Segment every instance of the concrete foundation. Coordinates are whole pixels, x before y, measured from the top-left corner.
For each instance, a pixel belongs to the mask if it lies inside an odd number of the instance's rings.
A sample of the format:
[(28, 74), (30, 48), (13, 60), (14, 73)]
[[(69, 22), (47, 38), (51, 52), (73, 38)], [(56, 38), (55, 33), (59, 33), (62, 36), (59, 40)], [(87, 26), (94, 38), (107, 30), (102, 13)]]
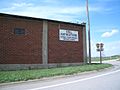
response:
[(58, 64), (0, 64), (0, 70), (27, 70), (36, 69), (49, 68), (57, 67), (70, 66), (82, 65), (84, 63), (62, 63)]

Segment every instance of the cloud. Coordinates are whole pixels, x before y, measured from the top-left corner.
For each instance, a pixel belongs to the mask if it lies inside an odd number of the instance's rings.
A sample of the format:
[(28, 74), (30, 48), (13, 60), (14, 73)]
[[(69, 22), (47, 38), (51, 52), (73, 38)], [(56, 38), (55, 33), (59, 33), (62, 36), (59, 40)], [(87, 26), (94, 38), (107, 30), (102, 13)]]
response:
[(18, 8), (16, 7), (20, 7), (27, 6), (28, 7), (33, 5), (30, 3), (13, 3), (13, 7)]
[[(86, 9), (85, 5), (83, 6), (84, 5), (78, 6), (69, 6), (67, 5), (59, 6), (54, 3), (58, 3), (59, 0), (44, 0), (46, 1), (42, 0), (44, 1), (39, 4), (31, 3), (22, 2), (18, 3), (11, 3), (9, 7), (9, 4), (7, 8), (3, 8), (2, 7), (1, 12), (10, 14), (14, 14), (26, 16), (36, 17), (40, 18), (53, 19), (63, 21), (76, 22), (76, 18), (82, 21), (84, 21), (86, 17)], [(102, 10), (102, 8), (98, 7), (91, 6), (89, 9), (91, 12), (97, 12)], [(42, 4), (43, 3), (45, 4)]]
[(103, 33), (101, 37), (106, 38), (111, 37), (119, 32), (119, 30), (115, 29), (114, 28), (111, 32), (107, 32)]
[(120, 50), (119, 52), (120, 48), (120, 39), (119, 41), (105, 42), (104, 43), (104, 51), (105, 55), (109, 56), (114, 55), (120, 55)]
[(59, 2), (59, 0), (43, 0), (42, 2), (51, 4), (49, 3), (54, 4), (55, 4)]

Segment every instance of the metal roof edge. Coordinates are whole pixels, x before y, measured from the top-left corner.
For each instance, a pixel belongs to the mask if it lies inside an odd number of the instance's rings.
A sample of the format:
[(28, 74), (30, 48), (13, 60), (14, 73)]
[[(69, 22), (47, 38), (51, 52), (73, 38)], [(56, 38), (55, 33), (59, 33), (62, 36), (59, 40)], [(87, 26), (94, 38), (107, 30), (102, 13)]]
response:
[(76, 25), (81, 26), (85, 26), (87, 24), (85, 23), (81, 23), (81, 24), (69, 22), (61, 21), (57, 20), (53, 20), (40, 18), (33, 17), (25, 16), (16, 15), (12, 14), (0, 13), (0, 16), (12, 17), (25, 19), (34, 20), (44, 20), (54, 22), (63, 23)]

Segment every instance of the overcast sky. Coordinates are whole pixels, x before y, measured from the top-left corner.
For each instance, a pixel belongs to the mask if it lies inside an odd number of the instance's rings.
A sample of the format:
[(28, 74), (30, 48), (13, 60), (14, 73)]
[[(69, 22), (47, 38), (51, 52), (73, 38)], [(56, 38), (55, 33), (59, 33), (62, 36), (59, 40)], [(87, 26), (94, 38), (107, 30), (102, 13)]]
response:
[[(13, 14), (25, 16), (30, 16), (39, 18), (43, 18), (57, 20), (63, 21), (70, 22), (78, 23), (87, 22), (86, 11), (86, 0), (0, 0), (0, 12), (3, 13)], [(96, 52), (96, 43), (99, 42), (103, 42), (104, 44), (104, 50), (103, 54), (104, 56), (108, 56), (113, 55), (120, 54), (120, 0), (89, 0), (90, 19), (91, 23), (91, 40), (92, 56), (96, 56), (100, 55)]]

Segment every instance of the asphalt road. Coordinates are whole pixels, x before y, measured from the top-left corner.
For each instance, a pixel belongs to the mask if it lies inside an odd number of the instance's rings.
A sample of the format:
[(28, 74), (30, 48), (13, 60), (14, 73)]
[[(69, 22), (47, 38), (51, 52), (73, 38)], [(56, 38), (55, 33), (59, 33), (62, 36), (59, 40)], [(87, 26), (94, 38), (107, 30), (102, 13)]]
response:
[(77, 75), (69, 76), (65, 77), (53, 78), (40, 80), (32, 81), (21, 83), (12, 84), (4, 85), (0, 85), (0, 90), (120, 90), (120, 61), (117, 62), (115, 61), (111, 62), (109, 62), (115, 65), (116, 66), (112, 69), (108, 70), (108, 69), (103, 71), (97, 72), (86, 73)]

